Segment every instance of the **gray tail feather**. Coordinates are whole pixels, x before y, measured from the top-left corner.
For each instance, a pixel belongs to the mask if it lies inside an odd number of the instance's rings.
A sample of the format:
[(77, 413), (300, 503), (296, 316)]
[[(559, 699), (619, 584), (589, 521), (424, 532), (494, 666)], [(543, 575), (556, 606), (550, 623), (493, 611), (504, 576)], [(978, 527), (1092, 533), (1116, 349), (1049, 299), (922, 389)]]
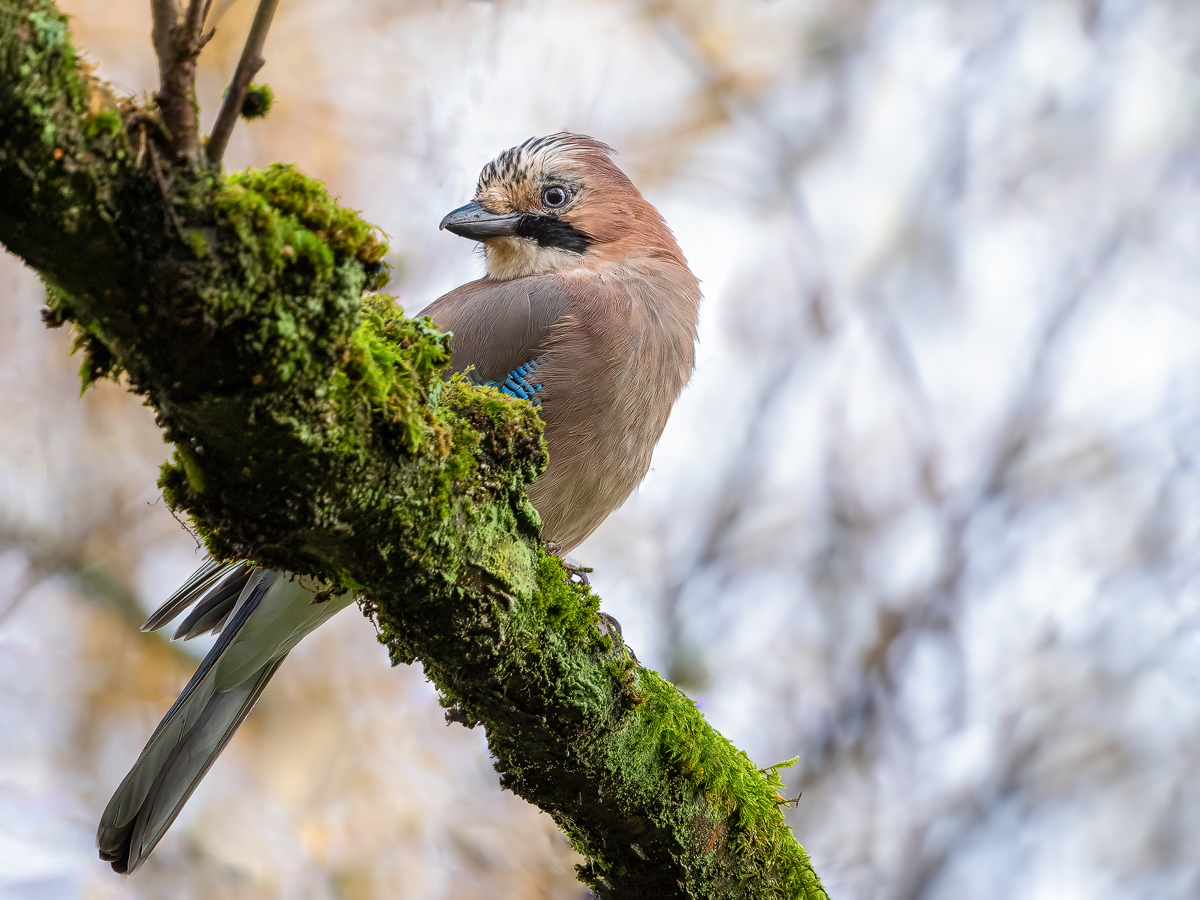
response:
[[(257, 700), (284, 657), (271, 660), (240, 684), (216, 693), (214, 689), (216, 663), (281, 573), (260, 569), (247, 572), (247, 581), (218, 639), (176, 701), (156, 729), (138, 759), (106, 807), (96, 837), (101, 857), (120, 873), (132, 872), (144, 861)], [(206, 586), (192, 593), (193, 599), (217, 581), (209, 572)]]
[(213, 695), (196, 722), (162, 764), (135, 816), (119, 827), (106, 825), (107, 812), (98, 832), (100, 859), (110, 862), (114, 871), (123, 874), (132, 873), (142, 864), (174, 821), (198, 785), (256, 703), (266, 685), (286, 658), (285, 654), (264, 667), (236, 687)]
[(142, 632), (155, 631), (171, 621), (227, 575), (231, 576), (239, 574), (248, 577), (252, 568), (249, 563), (243, 562), (224, 564), (208, 559), (161, 607), (148, 617), (141, 627)]
[(249, 563), (239, 563), (202, 598), (196, 604), (173, 634), (172, 640), (189, 640), (198, 635), (218, 631), (232, 612), (241, 593), (255, 570)]

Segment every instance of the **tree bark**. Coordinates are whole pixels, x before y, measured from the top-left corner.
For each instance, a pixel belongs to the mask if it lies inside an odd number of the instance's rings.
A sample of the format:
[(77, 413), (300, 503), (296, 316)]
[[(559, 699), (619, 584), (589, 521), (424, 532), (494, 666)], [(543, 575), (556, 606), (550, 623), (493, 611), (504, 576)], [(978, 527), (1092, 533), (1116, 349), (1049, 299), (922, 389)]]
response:
[(502, 784), (551, 814), (586, 859), (579, 876), (603, 898), (825, 898), (808, 858), (784, 823), (776, 769), (762, 770), (707, 724), (685, 695), (633, 659), (597, 618), (598, 597), (571, 580), (538, 540), (539, 521), (523, 490), (546, 464), (540, 421), (532, 406), (458, 379), (443, 381), (449, 341), (426, 320), (406, 318), (379, 289), (386, 279), (382, 236), (355, 213), (338, 207), (321, 184), (282, 164), (230, 176), (203, 165), (192, 141), (164, 127), (161, 112), (118, 99), (79, 65), (65, 19), (50, 0), (0, 0), (0, 242), (35, 268), (48, 286), (48, 324), (75, 323), (85, 382), (122, 373), (153, 408), (175, 455), (162, 468), (160, 484), (170, 505), (187, 513), (213, 554), (311, 574), (360, 593), (395, 663), (421, 661), (454, 720), (485, 726)]

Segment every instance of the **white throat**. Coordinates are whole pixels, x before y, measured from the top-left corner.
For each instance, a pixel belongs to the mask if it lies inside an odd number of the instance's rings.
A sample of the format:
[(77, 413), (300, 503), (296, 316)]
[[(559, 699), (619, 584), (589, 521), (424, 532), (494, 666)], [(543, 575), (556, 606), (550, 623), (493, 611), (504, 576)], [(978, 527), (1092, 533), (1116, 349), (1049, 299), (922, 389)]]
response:
[(503, 281), (529, 276), (556, 273), (579, 267), (584, 259), (580, 254), (554, 247), (543, 247), (530, 237), (494, 237), (484, 243), (485, 261), (488, 277), (494, 280)]

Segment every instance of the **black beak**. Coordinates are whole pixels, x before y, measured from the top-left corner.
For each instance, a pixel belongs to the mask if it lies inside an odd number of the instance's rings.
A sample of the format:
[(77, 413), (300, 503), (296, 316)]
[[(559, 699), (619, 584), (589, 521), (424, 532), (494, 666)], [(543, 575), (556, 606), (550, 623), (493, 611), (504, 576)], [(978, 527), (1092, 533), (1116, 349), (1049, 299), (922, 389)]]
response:
[(488, 212), (477, 202), (471, 202), (449, 213), (440, 223), (439, 230), (448, 230), (457, 235), (480, 241), (497, 236), (509, 236), (514, 234), (521, 216), (517, 214), (496, 215)]

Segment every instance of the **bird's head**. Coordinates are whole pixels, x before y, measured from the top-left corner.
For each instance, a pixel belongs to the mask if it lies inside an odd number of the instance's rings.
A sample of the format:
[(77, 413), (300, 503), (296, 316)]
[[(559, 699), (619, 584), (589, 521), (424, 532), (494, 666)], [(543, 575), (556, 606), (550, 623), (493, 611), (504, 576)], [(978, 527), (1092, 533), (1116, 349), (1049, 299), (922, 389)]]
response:
[(502, 280), (596, 266), (636, 257), (667, 257), (682, 262), (681, 252), (661, 217), (611, 160), (608, 145), (589, 137), (565, 132), (531, 139), (502, 153), (482, 169), (473, 201), (445, 216), (439, 228), (483, 243), (489, 279)]

